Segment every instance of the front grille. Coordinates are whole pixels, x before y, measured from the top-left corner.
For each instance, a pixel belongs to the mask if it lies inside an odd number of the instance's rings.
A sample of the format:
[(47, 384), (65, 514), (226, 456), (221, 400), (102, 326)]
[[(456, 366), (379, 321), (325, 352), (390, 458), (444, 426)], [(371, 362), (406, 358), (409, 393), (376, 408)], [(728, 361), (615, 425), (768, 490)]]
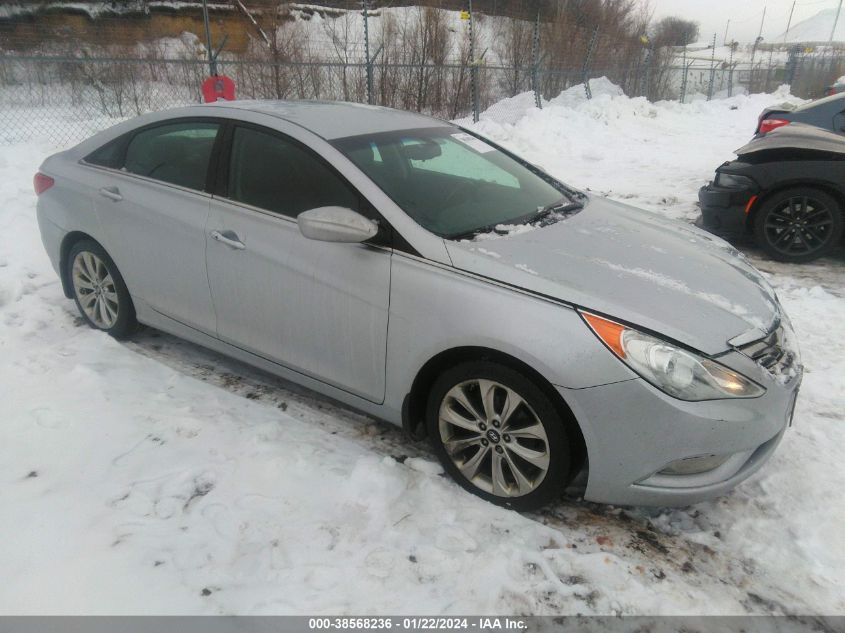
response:
[(741, 347), (741, 351), (765, 369), (774, 375), (788, 375), (796, 368), (797, 350), (792, 349), (783, 324), (763, 339)]

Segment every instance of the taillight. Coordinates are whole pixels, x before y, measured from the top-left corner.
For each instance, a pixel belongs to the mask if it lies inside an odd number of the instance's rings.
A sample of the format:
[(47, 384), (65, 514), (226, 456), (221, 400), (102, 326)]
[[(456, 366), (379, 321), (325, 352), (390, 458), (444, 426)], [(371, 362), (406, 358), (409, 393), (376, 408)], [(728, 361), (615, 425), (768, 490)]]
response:
[(765, 119), (760, 122), (759, 131), (760, 134), (765, 134), (779, 128), (790, 124), (790, 121), (782, 119), (771, 118), (769, 119)]
[(45, 191), (52, 187), (55, 183), (54, 179), (40, 172), (37, 172), (34, 177), (33, 182), (35, 192), (37, 195), (41, 195)]

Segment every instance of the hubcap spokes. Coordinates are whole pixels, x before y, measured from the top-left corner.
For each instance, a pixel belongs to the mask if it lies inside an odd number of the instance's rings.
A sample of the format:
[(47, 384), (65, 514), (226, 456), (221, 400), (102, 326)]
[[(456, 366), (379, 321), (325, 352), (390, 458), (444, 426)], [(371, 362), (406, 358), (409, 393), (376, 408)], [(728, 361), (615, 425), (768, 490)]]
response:
[(458, 384), (447, 393), (441, 404), (439, 414), (439, 430), (441, 439), (448, 455), (463, 476), (483, 491), (502, 497), (517, 497), (530, 493), (539, 486), (548, 472), (550, 457), (548, 437), (542, 424), (533, 409), (512, 389), (491, 380), (475, 379)]
[(802, 255), (812, 253), (824, 247), (831, 238), (834, 221), (831, 211), (817, 200), (806, 196), (802, 197), (792, 197), (776, 209), (770, 212), (766, 218), (764, 227), (767, 240), (774, 249), (786, 255)]
[(74, 259), (72, 270), (72, 281), (76, 295), (85, 314), (99, 329), (110, 329), (117, 321), (119, 308), (117, 292), (112, 277), (103, 261), (91, 252), (81, 251)]

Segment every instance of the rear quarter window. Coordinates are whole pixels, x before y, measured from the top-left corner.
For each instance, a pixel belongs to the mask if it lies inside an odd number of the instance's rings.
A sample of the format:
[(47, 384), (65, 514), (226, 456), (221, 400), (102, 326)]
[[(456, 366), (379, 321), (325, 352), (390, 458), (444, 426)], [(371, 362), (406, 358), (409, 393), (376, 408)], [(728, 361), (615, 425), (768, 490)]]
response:
[(125, 135), (102, 146), (84, 158), (84, 161), (90, 164), (103, 167), (118, 169), (122, 167), (123, 157), (125, 146), (129, 135)]

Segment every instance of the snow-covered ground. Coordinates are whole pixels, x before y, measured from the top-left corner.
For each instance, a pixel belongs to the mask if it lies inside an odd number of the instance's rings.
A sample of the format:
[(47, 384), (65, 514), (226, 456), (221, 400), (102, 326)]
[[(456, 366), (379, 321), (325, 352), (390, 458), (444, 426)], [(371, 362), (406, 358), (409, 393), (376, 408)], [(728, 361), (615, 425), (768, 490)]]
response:
[[(124, 344), (86, 328), (62, 292), (37, 235), (31, 176), (52, 147), (35, 143), (0, 146), (0, 571), (0, 614), (25, 613), (395, 613), (642, 614), (845, 613), (845, 311), (845, 255), (802, 267), (779, 265), (750, 255), (769, 276), (797, 329), (807, 370), (794, 424), (770, 463), (749, 481), (722, 499), (679, 510), (618, 509), (567, 499), (537, 514), (522, 515), (489, 505), (464, 492), (444, 476), (425, 446), (412, 444), (397, 430), (203, 349), (149, 329)], [(589, 103), (578, 90), (568, 91), (539, 111), (526, 105), (506, 122), (487, 117), (477, 127), (570, 183), (681, 219), (693, 218), (697, 188), (749, 137), (762, 107), (790, 97), (784, 93), (678, 105), (625, 98), (599, 81)]]

